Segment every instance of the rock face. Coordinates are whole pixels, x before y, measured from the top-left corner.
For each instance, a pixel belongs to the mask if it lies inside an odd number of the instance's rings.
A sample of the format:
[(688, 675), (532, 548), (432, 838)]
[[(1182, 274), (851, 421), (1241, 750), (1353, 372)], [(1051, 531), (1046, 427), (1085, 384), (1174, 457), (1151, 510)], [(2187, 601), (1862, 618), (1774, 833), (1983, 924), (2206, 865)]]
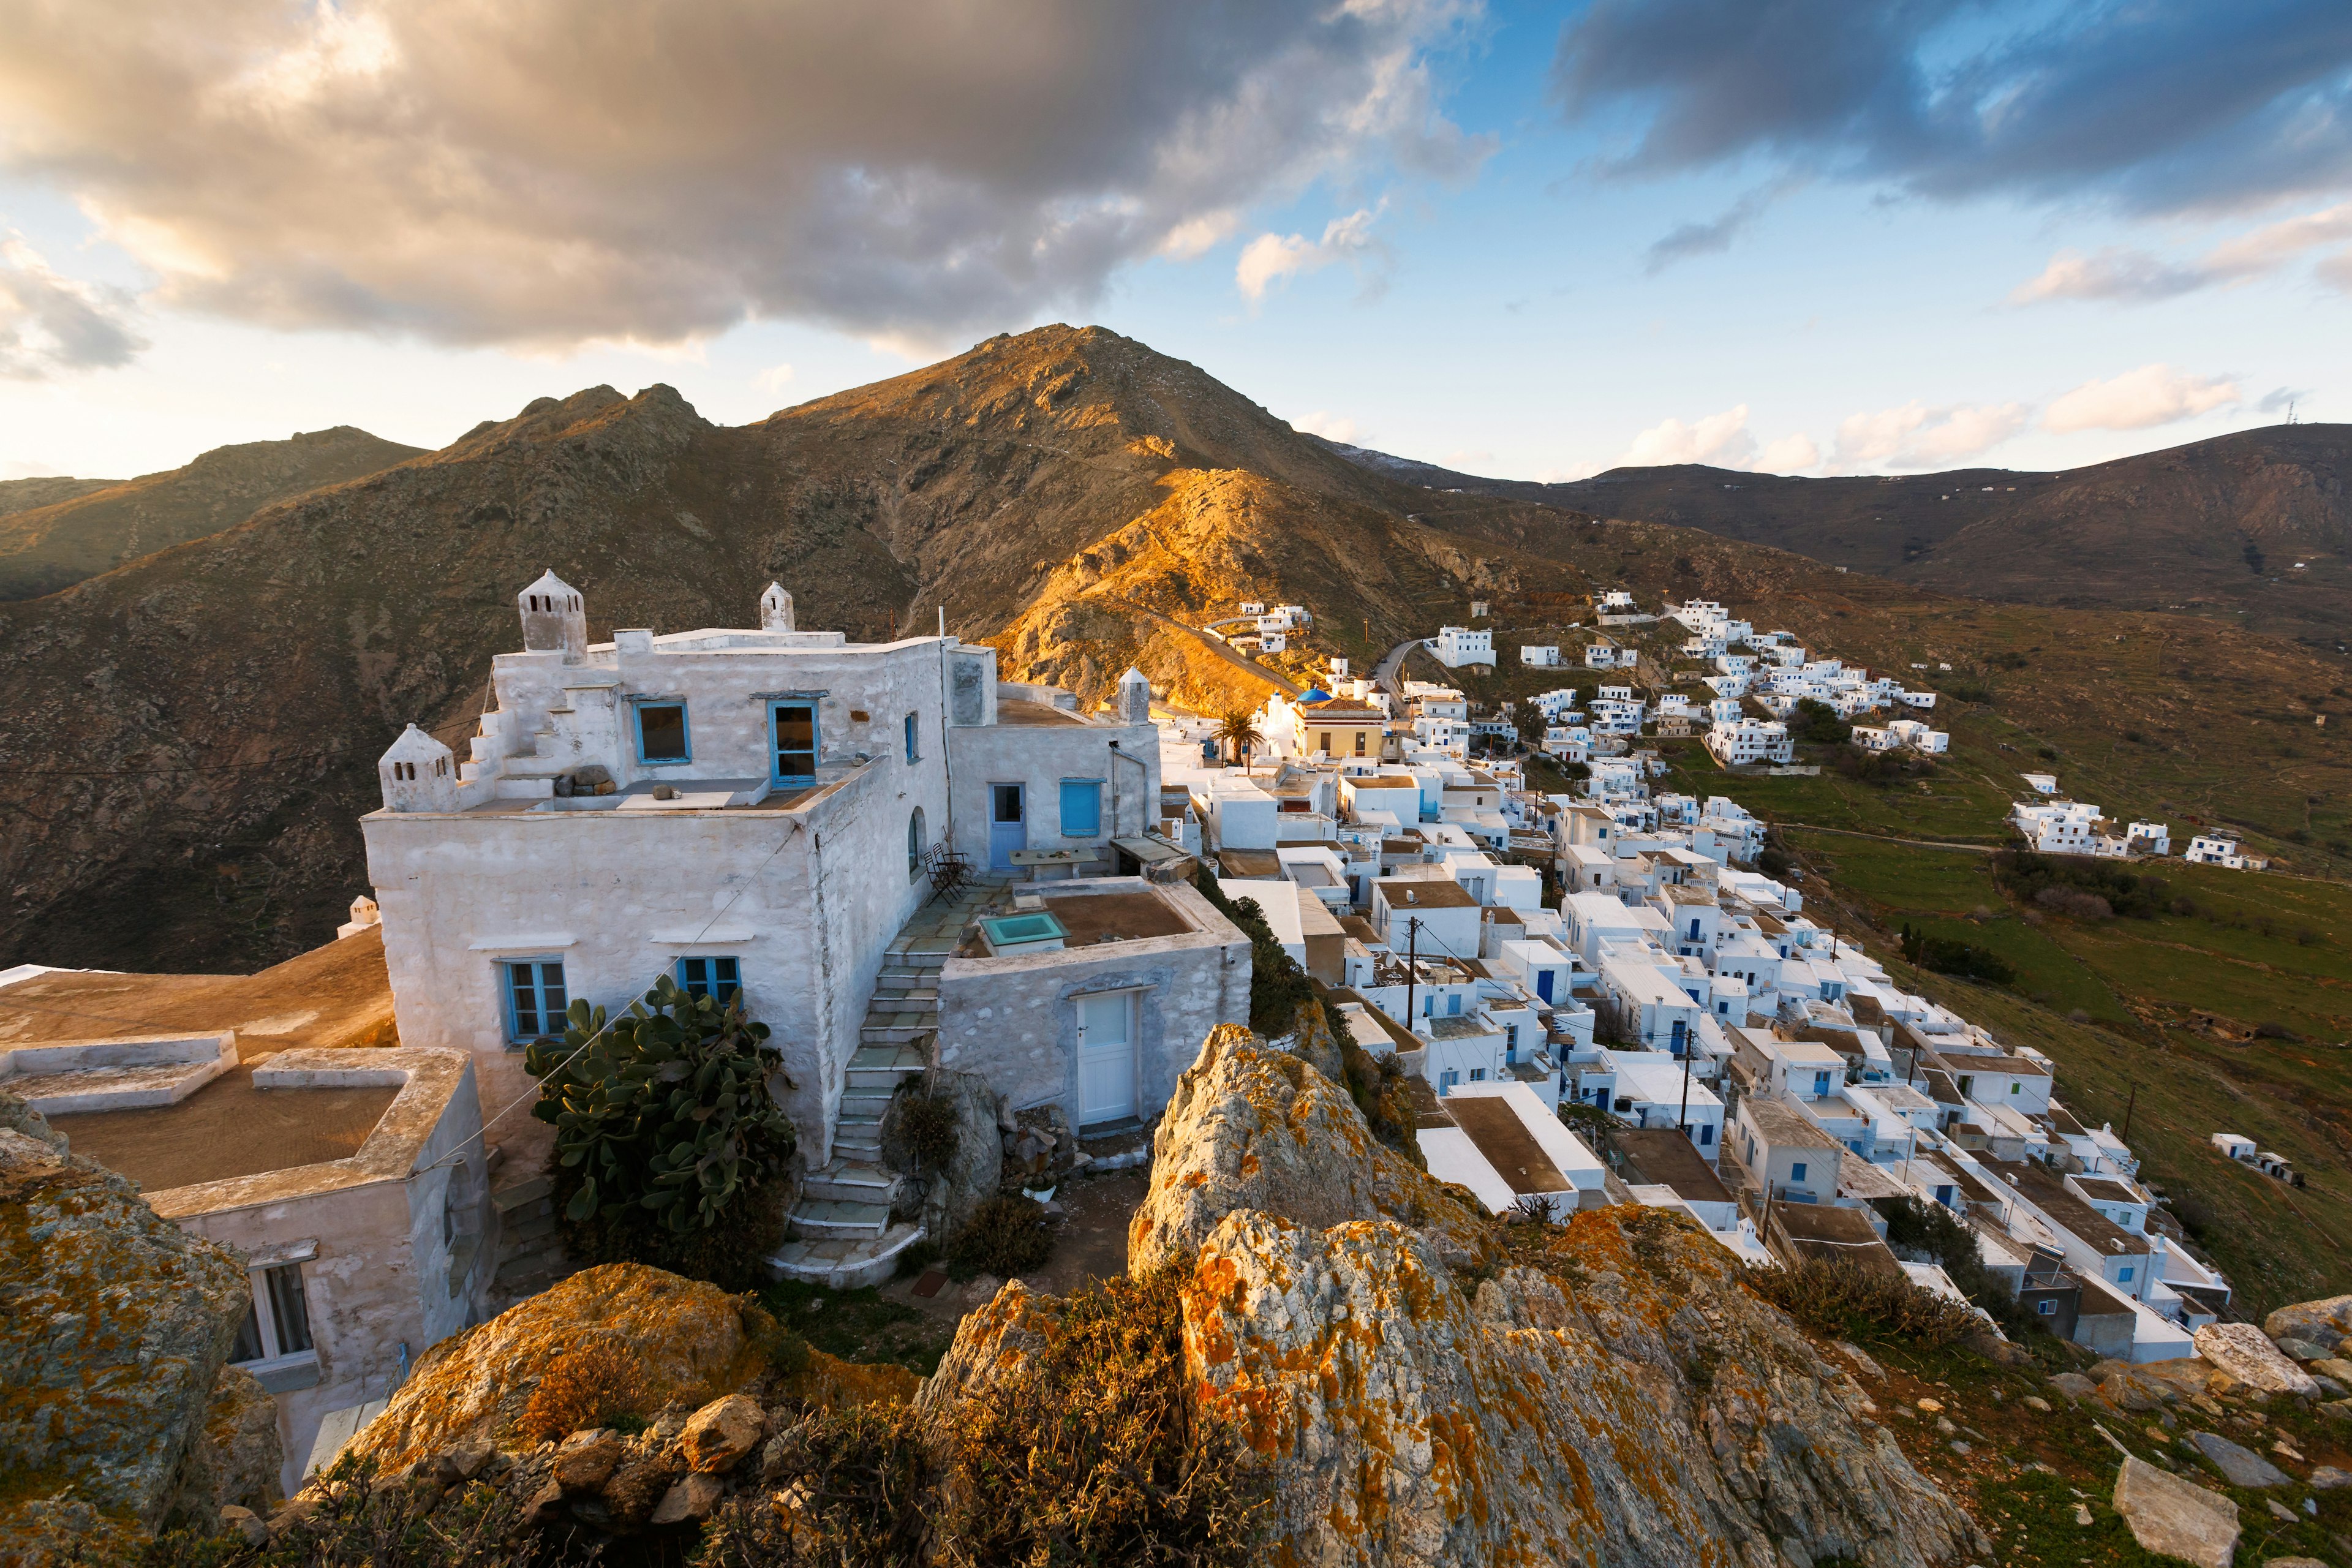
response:
[(2301, 1338), (2332, 1352), (2337, 1342), (2352, 1334), (2352, 1295), (2342, 1295), (2294, 1304), (2273, 1310), (2263, 1322), (2263, 1331), (2273, 1339)]
[(756, 1375), (764, 1359), (747, 1329), (740, 1301), (713, 1285), (687, 1279), (644, 1265), (616, 1264), (585, 1269), (490, 1321), (442, 1341), (426, 1352), (388, 1406), (352, 1444), (349, 1453), (373, 1459), (381, 1469), (394, 1469), (463, 1442), (499, 1437), (520, 1412), (541, 1376), (557, 1356), (596, 1336), (617, 1340), (638, 1363), (651, 1404), (679, 1402), (696, 1405), (740, 1388)]
[(892, 1101), (881, 1131), (884, 1161), (893, 1171), (913, 1171), (916, 1162), (903, 1132), (903, 1108), (910, 1096), (924, 1095), (950, 1105), (955, 1115), (955, 1149), (942, 1169), (924, 1171), (928, 1181), (920, 1216), (931, 1238), (945, 1238), (962, 1226), (979, 1202), (999, 1191), (1004, 1162), (1001, 1141), (1002, 1098), (980, 1074), (937, 1068), (911, 1081)]
[(1228, 1024), (1213, 1031), (1194, 1066), (1181, 1075), (1155, 1135), (1150, 1190), (1129, 1225), (1129, 1252), (1131, 1273), (1199, 1250), (1228, 1214), (1244, 1209), (1278, 1214), (1313, 1231), (1357, 1219), (1389, 1218), (1424, 1235), (1451, 1265), (1485, 1266), (1493, 1261), (1494, 1243), (1474, 1200), (1461, 1200), (1371, 1136), (1347, 1091), (1294, 1056), (1266, 1049), (1244, 1027)]
[(91, 1541), (126, 1522), (152, 1530), (164, 1519), (183, 1484), (184, 1466), (203, 1437), (230, 1345), (252, 1299), (245, 1266), (235, 1254), (157, 1217), (130, 1181), (66, 1152), (65, 1142), (19, 1100), (0, 1094), (0, 1450), (7, 1468), (34, 1484), (10, 1484), (0, 1505), (0, 1540), (35, 1563), (69, 1538)]
[[(1278, 1520), (1268, 1562), (1339, 1565), (1601, 1562), (1631, 1568), (1714, 1561), (1759, 1568), (1832, 1555), (1891, 1566), (1950, 1562), (1987, 1545), (1963, 1512), (1908, 1464), (1887, 1432), (1859, 1418), (1861, 1388), (1738, 1283), (1735, 1261), (1675, 1215), (1625, 1208), (1588, 1213), (1521, 1255), (1504, 1255), (1494, 1231), (1442, 1186), (1372, 1140), (1345, 1092), (1294, 1058), (1225, 1027), (1183, 1077), (1157, 1135), (1151, 1190), (1130, 1228), (1129, 1270), (1185, 1267), (1186, 1366), (1210, 1407), (1235, 1420), (1275, 1472)], [(927, 1415), (949, 1419), (961, 1392), (1023, 1357), (1045, 1304), (1011, 1285), (967, 1322), (923, 1398)]]
[(224, 1366), (215, 1383), (203, 1424), (184, 1466), (179, 1494), (170, 1511), (200, 1520), (216, 1517), (224, 1507), (235, 1505), (263, 1513), (277, 1499), (283, 1456), (275, 1402), (251, 1373), (237, 1366)]
[(2210, 1568), (2231, 1568), (2240, 1529), (2236, 1504), (2231, 1499), (2168, 1474), (2136, 1458), (2126, 1458), (2119, 1469), (2112, 1505), (2125, 1520), (2138, 1544), (2147, 1552)]
[(2239, 1382), (2263, 1392), (2306, 1395), (2319, 1393), (2315, 1381), (2278, 1350), (2262, 1330), (2247, 1323), (2210, 1323), (2196, 1330), (2194, 1336), (2195, 1350), (2205, 1361)]

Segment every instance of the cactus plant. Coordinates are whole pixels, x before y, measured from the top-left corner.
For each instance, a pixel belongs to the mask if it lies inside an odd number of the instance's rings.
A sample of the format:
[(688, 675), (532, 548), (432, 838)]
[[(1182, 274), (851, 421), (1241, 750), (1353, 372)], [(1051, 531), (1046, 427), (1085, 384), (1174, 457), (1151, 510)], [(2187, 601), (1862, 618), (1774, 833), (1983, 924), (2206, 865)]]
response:
[(783, 1169), (794, 1148), (794, 1130), (767, 1088), (782, 1059), (766, 1026), (745, 1017), (739, 994), (726, 1001), (689, 994), (667, 975), (609, 1025), (604, 1009), (573, 1000), (562, 1041), (534, 1044), (525, 1064), (542, 1084), (531, 1114), (556, 1128), (554, 1167), (566, 1218), (578, 1226), (597, 1219), (629, 1230), (649, 1220), (677, 1235), (717, 1226), (739, 1198)]

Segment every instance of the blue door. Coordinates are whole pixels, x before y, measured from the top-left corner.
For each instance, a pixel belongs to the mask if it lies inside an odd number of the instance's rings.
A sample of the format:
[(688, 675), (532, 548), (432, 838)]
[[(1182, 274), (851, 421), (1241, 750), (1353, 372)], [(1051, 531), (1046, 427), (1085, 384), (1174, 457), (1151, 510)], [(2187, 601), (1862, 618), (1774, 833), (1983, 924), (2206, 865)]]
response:
[(991, 812), (989, 851), (991, 870), (1004, 871), (1013, 869), (1012, 854), (1026, 848), (1025, 785), (1016, 783), (990, 784)]
[(776, 784), (807, 785), (815, 783), (818, 752), (817, 708), (814, 701), (789, 700), (774, 702), (772, 707), (772, 781)]
[(1538, 971), (1536, 988), (1538, 998), (1546, 1003), (1553, 1000), (1554, 973), (1548, 969)]

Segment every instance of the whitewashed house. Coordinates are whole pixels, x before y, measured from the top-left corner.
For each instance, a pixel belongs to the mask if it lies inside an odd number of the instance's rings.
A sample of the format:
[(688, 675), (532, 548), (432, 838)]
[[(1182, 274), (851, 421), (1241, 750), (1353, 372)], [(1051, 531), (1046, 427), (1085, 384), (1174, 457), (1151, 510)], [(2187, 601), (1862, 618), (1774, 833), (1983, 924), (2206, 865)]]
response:
[[(582, 596), (550, 573), (519, 595), (524, 649), (493, 658), (493, 698), (464, 759), (412, 725), (380, 763), (383, 805), (362, 820), (401, 1038), (469, 1051), (486, 1116), (535, 1091), (521, 1056), (530, 1041), (561, 1034), (570, 1001), (620, 1008), (667, 974), (691, 991), (741, 994), (783, 1053), (779, 1093), (813, 1170), (833, 1158), (848, 1095), (863, 1125), (880, 1111), (851, 1081), (920, 1068), (920, 1060), (860, 1068), (861, 1030), (887, 948), (932, 893), (925, 856), (952, 847), (982, 868), (1045, 850), (1071, 851), (1076, 871), (1110, 871), (1110, 840), (1148, 831), (1160, 816), (1160, 747), (1145, 679), (1129, 671), (1112, 715), (1083, 716), (1066, 692), (997, 683), (994, 650), (934, 636), (859, 645), (837, 632), (798, 631), (790, 595), (774, 584), (761, 596), (759, 629), (622, 630), (591, 646)], [(488, 1136), (535, 1166), (546, 1129), (520, 1113), (498, 1120)]]
[(1431, 646), (1437, 660), (1450, 669), (1482, 665), (1491, 667), (1495, 664), (1492, 630), (1444, 626)]

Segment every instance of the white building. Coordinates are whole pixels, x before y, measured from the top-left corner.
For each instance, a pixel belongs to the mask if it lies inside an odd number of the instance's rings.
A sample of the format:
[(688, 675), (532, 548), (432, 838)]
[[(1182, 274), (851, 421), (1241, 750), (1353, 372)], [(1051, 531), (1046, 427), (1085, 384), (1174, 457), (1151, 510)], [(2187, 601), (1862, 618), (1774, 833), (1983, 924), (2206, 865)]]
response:
[(1551, 668), (1559, 666), (1561, 662), (1559, 647), (1556, 645), (1532, 646), (1523, 645), (1520, 649), (1520, 656), (1523, 666), (1533, 668)]
[(1449, 668), (1483, 665), (1491, 667), (1495, 664), (1492, 631), (1444, 626), (1431, 646), (1438, 661)]
[(1793, 759), (1793, 744), (1786, 724), (1777, 721), (1760, 721), (1746, 715), (1731, 721), (1717, 721), (1704, 740), (1708, 749), (1724, 765), (1740, 765), (1768, 763), (1785, 764)]
[(2267, 859), (2244, 855), (2238, 840), (2222, 835), (2200, 834), (2192, 838), (2183, 858), (2192, 863), (2214, 865), (2234, 869), (2262, 869), (2267, 867)]
[[(760, 630), (622, 631), (591, 646), (581, 595), (550, 574), (520, 595), (525, 649), (493, 658), (494, 699), (463, 762), (414, 726), (386, 752), (379, 767), (384, 805), (362, 820), (402, 1039), (469, 1050), (484, 1106), (494, 1110), (533, 1092), (521, 1048), (561, 1031), (572, 1000), (618, 1009), (667, 973), (688, 986), (738, 988), (783, 1054), (783, 1102), (814, 1169), (830, 1158), (868, 1003), (888, 944), (931, 893), (926, 856), (951, 847), (979, 867), (1011, 868), (1038, 850), (1073, 850), (1077, 870), (1108, 871), (1110, 839), (1145, 831), (1159, 818), (1160, 751), (1145, 679), (1130, 670), (1111, 716), (1082, 716), (1066, 692), (997, 684), (994, 651), (940, 637), (855, 645), (839, 633), (797, 631), (790, 595), (772, 585), (761, 598)], [(529, 1117), (506, 1116), (489, 1136), (535, 1163), (546, 1130)]]

